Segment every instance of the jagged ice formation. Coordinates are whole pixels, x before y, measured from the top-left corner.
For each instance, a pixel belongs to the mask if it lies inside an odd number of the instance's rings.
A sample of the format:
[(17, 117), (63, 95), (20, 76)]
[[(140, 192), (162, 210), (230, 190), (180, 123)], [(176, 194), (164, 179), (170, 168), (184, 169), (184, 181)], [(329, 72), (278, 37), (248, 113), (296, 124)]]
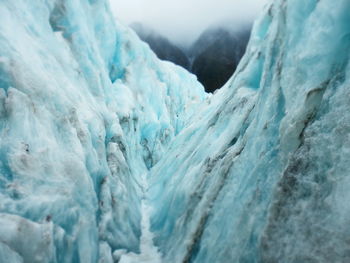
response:
[[(151, 260), (142, 250), (145, 244), (158, 255), (149, 237), (153, 237), (165, 263), (190, 262), (350, 262), (349, 238), (350, 208), (349, 204), (350, 116), (349, 92), (350, 2), (346, 0), (275, 0), (268, 5), (254, 27), (247, 51), (235, 74), (226, 85), (212, 96), (206, 95), (194, 76), (170, 63), (161, 62), (131, 31), (113, 20), (105, 0), (17, 0), (2, 0), (0, 7), (0, 261), (15, 262), (129, 262), (133, 260)], [(144, 232), (150, 223), (152, 233)]]
[(198, 102), (206, 98), (203, 88), (194, 77), (181, 68), (158, 60), (145, 44), (129, 29), (115, 22), (106, 1), (61, 0), (53, 1), (15, 1), (9, 0), (0, 2), (0, 213), (0, 261), (13, 262), (97, 262), (99, 258), (109, 261), (113, 251), (121, 248), (137, 252), (139, 248), (140, 229), (141, 177), (161, 157), (166, 146), (182, 128)]

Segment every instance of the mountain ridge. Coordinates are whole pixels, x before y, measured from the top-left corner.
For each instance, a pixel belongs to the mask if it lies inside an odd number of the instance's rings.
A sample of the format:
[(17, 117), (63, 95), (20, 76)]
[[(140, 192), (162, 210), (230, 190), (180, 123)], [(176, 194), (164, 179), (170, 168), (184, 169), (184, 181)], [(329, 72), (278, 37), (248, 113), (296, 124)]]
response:
[(150, 28), (140, 23), (135, 23), (130, 25), (142, 40), (149, 44), (152, 49), (160, 59), (170, 61), (185, 68), (196, 75), (198, 79), (204, 86), (207, 92), (213, 92), (223, 86), (234, 73), (239, 62), (245, 51), (246, 46), (248, 42), (250, 33), (250, 26), (241, 26), (240, 29), (228, 29), (227, 26), (213, 26), (204, 31), (193, 44), (186, 48), (176, 45)]

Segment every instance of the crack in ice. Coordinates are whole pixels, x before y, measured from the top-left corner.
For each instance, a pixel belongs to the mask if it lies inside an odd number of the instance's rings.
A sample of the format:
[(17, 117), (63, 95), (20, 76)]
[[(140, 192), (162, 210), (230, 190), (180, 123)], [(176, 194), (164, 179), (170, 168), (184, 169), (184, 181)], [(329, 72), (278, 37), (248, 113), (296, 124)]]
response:
[(147, 192), (149, 187), (148, 185), (147, 174), (142, 174), (142, 182), (143, 198), (141, 201), (141, 228), (142, 234), (140, 240), (140, 255), (132, 252), (122, 255), (119, 262), (122, 263), (162, 263), (161, 259), (161, 255), (157, 248), (153, 242), (153, 234), (150, 230), (150, 220), (151, 208), (148, 203), (147, 196)]

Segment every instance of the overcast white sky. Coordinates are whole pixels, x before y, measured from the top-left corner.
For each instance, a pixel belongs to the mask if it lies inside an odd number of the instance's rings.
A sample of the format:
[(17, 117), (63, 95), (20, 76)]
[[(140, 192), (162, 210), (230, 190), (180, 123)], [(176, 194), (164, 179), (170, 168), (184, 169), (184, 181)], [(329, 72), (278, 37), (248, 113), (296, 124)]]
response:
[(205, 29), (211, 25), (219, 23), (221, 21), (227, 21), (230, 19), (229, 23), (233, 25), (253, 20), (260, 11), (267, 0), (110, 0), (113, 11), (116, 17), (123, 22), (127, 24), (134, 22), (141, 22), (149, 26), (170, 39), (177, 42), (191, 42)]

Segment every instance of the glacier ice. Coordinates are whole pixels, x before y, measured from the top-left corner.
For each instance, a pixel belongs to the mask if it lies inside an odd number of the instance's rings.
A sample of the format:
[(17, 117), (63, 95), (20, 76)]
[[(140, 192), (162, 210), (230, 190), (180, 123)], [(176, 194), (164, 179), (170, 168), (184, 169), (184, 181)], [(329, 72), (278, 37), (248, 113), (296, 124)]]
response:
[(207, 95), (194, 76), (173, 64), (159, 61), (146, 45), (130, 30), (114, 20), (106, 0), (1, 0), (0, 5), (0, 262), (103, 262), (197, 262), (250, 262), (350, 262), (349, 238), (350, 208), (349, 204), (350, 116), (349, 92), (350, 4), (349, 0), (272, 0), (255, 24), (247, 51), (236, 72), (225, 86), (212, 96)]
[(180, 132), (200, 101), (205, 100), (207, 96), (195, 77), (173, 64), (159, 61), (146, 45), (130, 30), (114, 20), (107, 1), (56, 0), (52, 1), (2, 0), (0, 4), (0, 210), (0, 262), (15, 262), (107, 262), (111, 261), (113, 252), (119, 249), (138, 252), (141, 232), (141, 176), (162, 157), (164, 149), (176, 134)]
[(275, 0), (268, 6), (255, 24), (247, 52), (236, 73), (226, 85), (210, 99), (210, 103), (194, 116), (193, 121), (172, 142), (164, 157), (152, 170), (150, 196), (154, 209), (151, 219), (151, 228), (156, 236), (155, 241), (164, 256), (164, 262), (350, 262), (349, 238), (350, 208), (348, 190), (350, 186), (349, 101), (350, 2), (346, 0), (330, 1)]
[(142, 186), (143, 194), (141, 204), (141, 216), (142, 214), (141, 224), (142, 234), (140, 240), (140, 254), (136, 254), (132, 252), (130, 253), (125, 253), (125, 251), (121, 251), (121, 254), (119, 258), (119, 263), (137, 263), (141, 262), (146, 263), (161, 263), (162, 261), (161, 257), (162, 257), (157, 248), (154, 244), (153, 239), (153, 235), (150, 231), (150, 214), (152, 209), (150, 205), (148, 204), (147, 195), (149, 187), (147, 178), (148, 174), (142, 174)]

